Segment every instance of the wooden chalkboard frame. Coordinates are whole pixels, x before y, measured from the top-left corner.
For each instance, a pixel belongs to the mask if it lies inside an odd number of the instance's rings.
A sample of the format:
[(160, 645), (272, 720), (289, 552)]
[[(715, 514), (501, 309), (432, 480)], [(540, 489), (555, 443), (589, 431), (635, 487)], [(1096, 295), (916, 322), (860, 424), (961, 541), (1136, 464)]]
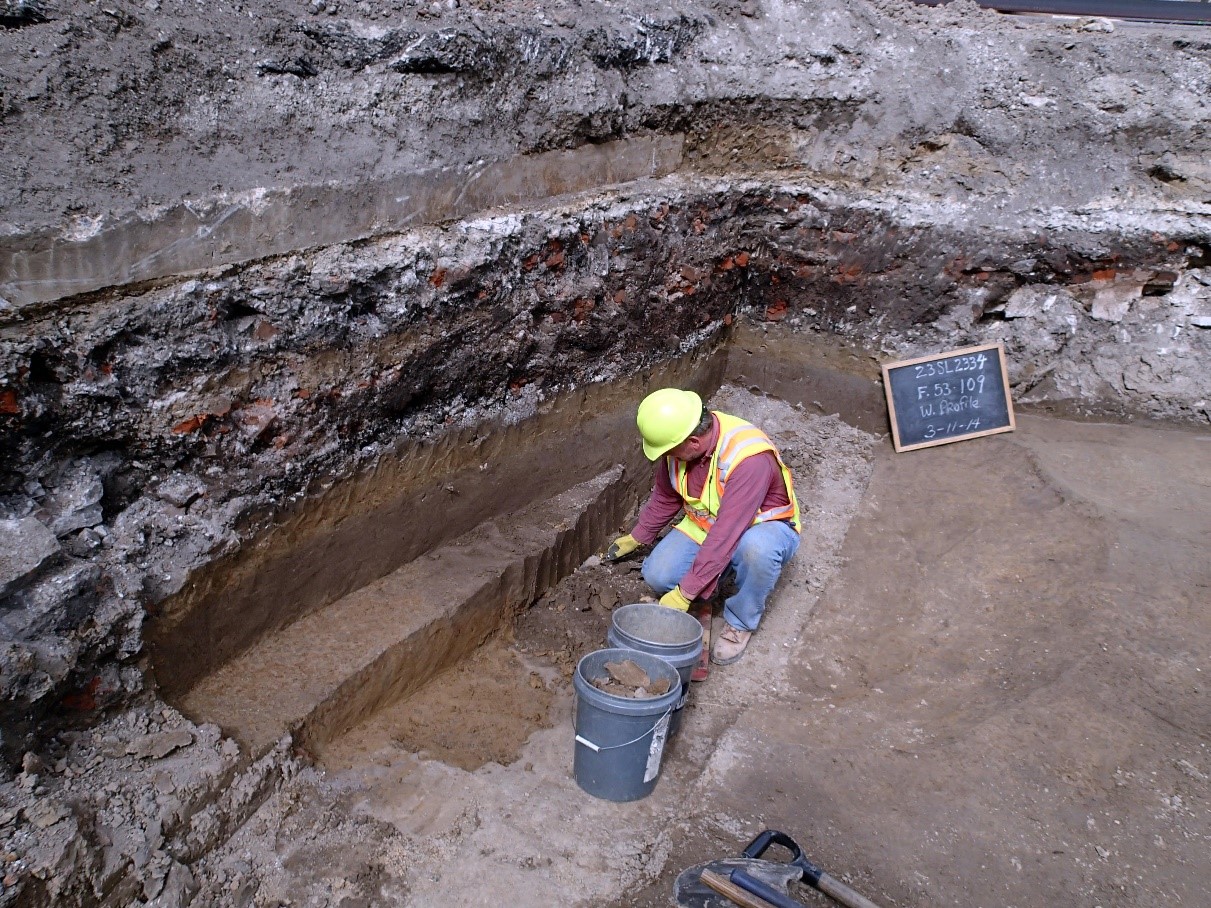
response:
[[(885, 395), (888, 407), (893, 443), (897, 453), (1012, 431), (1016, 426), (1009, 386), (1004, 347), (1001, 342), (987, 344), (951, 350), (920, 357), (883, 364), (882, 372)], [(968, 355), (995, 352), (999, 367), (1005, 408), (1008, 420), (1007, 424), (970, 432), (961, 432), (944, 437), (911, 444), (901, 444), (900, 427), (897, 417), (893, 391), (891, 370)]]

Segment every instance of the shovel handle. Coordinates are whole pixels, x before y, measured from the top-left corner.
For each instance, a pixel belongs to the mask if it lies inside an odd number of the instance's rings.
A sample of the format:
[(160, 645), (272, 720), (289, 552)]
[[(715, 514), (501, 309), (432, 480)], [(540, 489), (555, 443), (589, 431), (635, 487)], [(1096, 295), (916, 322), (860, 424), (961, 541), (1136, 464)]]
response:
[(802, 903), (795, 900), (764, 882), (751, 876), (742, 870), (736, 869), (731, 872), (730, 879), (747, 891), (765, 900), (777, 908), (807, 908)]
[(769, 902), (749, 892), (732, 882), (729, 878), (705, 868), (701, 874), (701, 881), (706, 884), (716, 892), (742, 908), (778, 908)]
[(816, 888), (825, 893), (841, 904), (850, 908), (880, 908), (876, 904), (847, 885), (825, 873), (823, 873), (815, 884)]

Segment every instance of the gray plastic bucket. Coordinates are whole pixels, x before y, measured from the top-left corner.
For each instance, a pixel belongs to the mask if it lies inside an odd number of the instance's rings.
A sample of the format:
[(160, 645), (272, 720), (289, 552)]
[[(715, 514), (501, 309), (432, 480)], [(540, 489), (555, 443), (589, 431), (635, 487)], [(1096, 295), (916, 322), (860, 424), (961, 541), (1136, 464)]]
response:
[[(579, 661), (573, 681), (576, 692), (574, 775), (578, 785), (592, 796), (619, 802), (636, 800), (649, 794), (656, 785), (668, 730), (669, 718), (681, 695), (676, 670), (659, 658), (633, 649), (610, 648), (589, 653)], [(657, 697), (634, 699), (612, 695), (593, 686), (591, 680), (608, 676), (604, 664), (628, 659), (636, 663), (653, 679), (666, 678), (670, 684), (669, 693)]]
[(685, 612), (655, 603), (637, 603), (620, 607), (613, 612), (607, 642), (609, 646), (627, 648), (657, 656), (672, 665), (678, 672), (682, 687), (682, 694), (671, 718), (670, 735), (676, 734), (680, 727), (684, 708), (689, 696), (691, 673), (699, 660), (703, 644), (703, 628), (697, 618)]

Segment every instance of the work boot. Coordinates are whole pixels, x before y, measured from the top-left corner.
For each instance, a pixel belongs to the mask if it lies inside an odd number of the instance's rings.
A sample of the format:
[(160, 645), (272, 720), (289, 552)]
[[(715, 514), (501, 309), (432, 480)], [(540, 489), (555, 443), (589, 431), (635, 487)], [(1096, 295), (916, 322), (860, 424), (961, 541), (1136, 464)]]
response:
[(736, 662), (741, 658), (751, 637), (752, 632), (735, 628), (725, 622), (725, 628), (714, 644), (711, 655), (711, 662), (720, 665), (728, 665)]

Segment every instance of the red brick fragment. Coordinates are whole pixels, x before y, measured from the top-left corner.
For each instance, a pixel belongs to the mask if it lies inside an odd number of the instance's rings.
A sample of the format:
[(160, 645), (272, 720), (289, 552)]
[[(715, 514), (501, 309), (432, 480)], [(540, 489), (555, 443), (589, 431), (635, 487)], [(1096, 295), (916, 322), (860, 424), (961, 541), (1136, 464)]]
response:
[(741, 268), (747, 267), (750, 259), (749, 253), (746, 251), (742, 251), (734, 257), (735, 264)]
[(19, 415), (21, 412), (21, 408), (16, 392), (12, 389), (4, 389), (0, 391), (0, 415)]
[(595, 300), (588, 298), (579, 298), (574, 303), (573, 319), (579, 323), (585, 320), (595, 307)]
[(101, 676), (94, 676), (86, 685), (66, 695), (61, 701), (61, 705), (68, 710), (85, 712), (95, 710), (97, 706), (97, 694), (101, 685)]
[(1104, 269), (1094, 271), (1092, 275), (1092, 280), (1098, 280), (1113, 281), (1116, 276), (1117, 272), (1114, 268)]
[(440, 288), (445, 284), (447, 275), (447, 269), (443, 267), (438, 267), (431, 275), (429, 279), (432, 286), (436, 288)]
[(556, 269), (560, 268), (564, 265), (565, 255), (562, 249), (557, 249), (546, 258), (544, 264), (550, 269)]
[(786, 317), (787, 311), (787, 303), (783, 300), (777, 300), (766, 308), (765, 315), (766, 320), (771, 321), (780, 321)]
[(179, 435), (190, 434), (202, 428), (205, 424), (208, 418), (208, 414), (200, 414), (190, 417), (180, 422), (171, 428), (171, 433)]
[(263, 319), (258, 321), (254, 333), (255, 338), (262, 341), (267, 341), (279, 334), (279, 330), (268, 320)]
[(297, 388), (294, 393), (295, 398), (303, 400), (309, 399), (312, 395), (312, 391), (305, 388)]

